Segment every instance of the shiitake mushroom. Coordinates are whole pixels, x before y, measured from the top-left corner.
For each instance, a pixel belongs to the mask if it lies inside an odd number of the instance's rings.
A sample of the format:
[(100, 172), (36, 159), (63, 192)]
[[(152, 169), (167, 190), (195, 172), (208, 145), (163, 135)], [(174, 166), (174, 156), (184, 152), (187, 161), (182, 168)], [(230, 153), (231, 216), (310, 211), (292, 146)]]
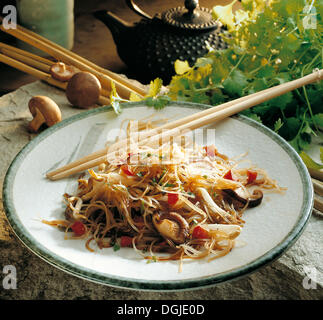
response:
[(68, 82), (66, 90), (66, 96), (69, 102), (73, 105), (82, 108), (86, 108), (90, 107), (94, 105), (98, 102), (100, 95), (101, 89), (101, 85), (99, 80), (91, 73), (82, 71), (75, 74)]
[(238, 188), (234, 190), (230, 189), (224, 189), (223, 192), (239, 202), (243, 205), (244, 205), (248, 204), (248, 208), (252, 208), (258, 206), (262, 202), (263, 196), (263, 192), (259, 189), (257, 189), (253, 190), (253, 192), (250, 197), (248, 197), (242, 188)]

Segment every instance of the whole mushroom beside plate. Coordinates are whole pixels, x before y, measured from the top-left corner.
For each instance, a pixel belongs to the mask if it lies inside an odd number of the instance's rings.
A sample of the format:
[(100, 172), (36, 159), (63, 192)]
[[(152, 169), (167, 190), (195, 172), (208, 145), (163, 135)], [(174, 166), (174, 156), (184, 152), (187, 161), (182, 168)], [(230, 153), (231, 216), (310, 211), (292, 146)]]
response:
[(50, 98), (46, 96), (35, 96), (30, 99), (28, 106), (31, 113), (34, 119), (29, 123), (28, 128), (29, 132), (35, 133), (39, 130), (42, 125), (45, 124), (50, 127), (57, 123), (61, 121), (62, 119), (61, 111), (57, 104)]

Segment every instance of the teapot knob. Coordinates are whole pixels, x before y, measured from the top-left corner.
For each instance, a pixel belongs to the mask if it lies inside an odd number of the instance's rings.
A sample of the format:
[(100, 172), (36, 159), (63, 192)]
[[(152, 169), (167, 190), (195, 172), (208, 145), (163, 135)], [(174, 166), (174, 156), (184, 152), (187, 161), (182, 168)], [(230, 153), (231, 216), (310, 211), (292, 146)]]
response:
[(197, 7), (199, 3), (199, 1), (197, 0), (185, 0), (185, 4), (184, 2), (185, 7), (188, 11), (188, 13), (191, 17), (192, 16), (194, 15), (194, 11)]

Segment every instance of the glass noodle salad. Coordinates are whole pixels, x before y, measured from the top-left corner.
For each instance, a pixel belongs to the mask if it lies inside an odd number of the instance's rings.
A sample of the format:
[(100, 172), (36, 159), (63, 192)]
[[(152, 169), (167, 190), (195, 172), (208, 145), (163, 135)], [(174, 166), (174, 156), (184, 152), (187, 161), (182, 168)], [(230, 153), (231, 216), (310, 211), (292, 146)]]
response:
[(282, 192), (283, 188), (279, 187), (276, 181), (270, 178), (265, 171), (254, 166), (239, 166), (244, 160), (245, 155), (232, 159), (218, 152), (215, 145), (186, 147), (176, 143), (167, 143), (155, 148), (143, 146), (125, 155), (121, 162), (113, 164), (109, 162), (101, 164), (97, 169), (88, 171), (89, 177), (82, 176), (78, 180), (78, 189), (75, 195), (64, 194), (66, 204), (65, 219), (43, 222), (64, 229), (68, 239), (85, 239), (87, 249), (94, 252), (95, 243), (100, 249), (112, 247), (115, 251), (123, 247), (131, 247), (148, 262), (157, 261), (206, 258), (212, 260), (228, 254), (235, 247), (235, 240), (239, 235), (244, 224), (243, 213), (250, 208), (260, 206), (265, 192)]

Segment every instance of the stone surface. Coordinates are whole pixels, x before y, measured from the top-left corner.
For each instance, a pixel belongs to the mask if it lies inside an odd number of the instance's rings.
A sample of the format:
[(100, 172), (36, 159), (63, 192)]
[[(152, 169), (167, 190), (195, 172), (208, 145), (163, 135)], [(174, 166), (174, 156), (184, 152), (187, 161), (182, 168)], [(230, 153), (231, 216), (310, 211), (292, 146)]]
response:
[[(103, 300), (128, 299), (138, 300), (147, 299), (157, 300), (171, 299), (175, 300), (180, 299), (186, 300), (233, 299), (306, 299), (323, 300), (323, 267), (322, 263), (323, 243), (323, 218), (313, 214), (304, 232), (293, 246), (282, 256), (272, 263), (245, 277), (209, 288), (188, 291), (167, 293), (149, 292), (139, 292), (100, 285), (74, 277), (53, 267), (39, 258), (22, 245), (11, 232), (3, 212), (2, 201), (0, 201), (0, 299), (56, 299), (60, 300), (91, 299)], [(1, 188), (6, 171), (15, 156), (25, 144), (35, 136), (28, 133), (26, 129), (31, 117), (27, 107), (28, 101), (33, 95), (47, 95), (57, 102), (62, 111), (64, 119), (83, 110), (70, 107), (63, 92), (38, 81), (22, 87), (16, 91), (0, 97), (0, 184)], [(5, 275), (1, 272), (6, 265), (14, 265), (17, 270), (17, 289), (3, 289), (2, 280)], [(314, 277), (315, 282), (309, 280), (308, 276)]]

